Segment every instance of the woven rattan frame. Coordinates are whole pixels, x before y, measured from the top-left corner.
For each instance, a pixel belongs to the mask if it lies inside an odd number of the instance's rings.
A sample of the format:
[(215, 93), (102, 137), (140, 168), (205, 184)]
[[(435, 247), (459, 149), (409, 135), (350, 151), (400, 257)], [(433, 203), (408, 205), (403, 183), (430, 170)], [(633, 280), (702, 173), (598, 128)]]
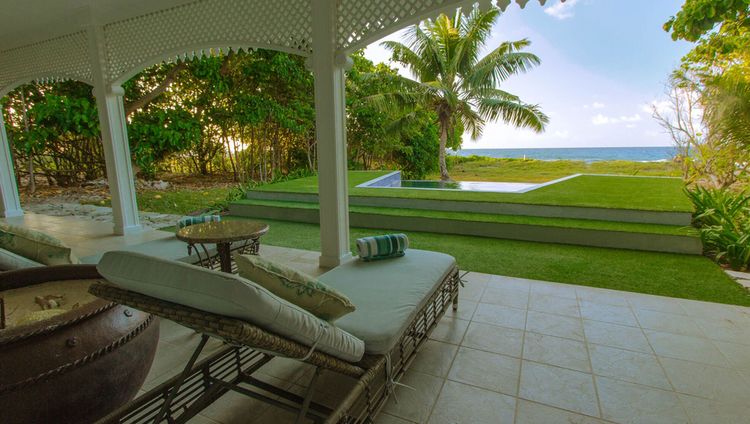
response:
[[(416, 315), (396, 345), (388, 355), (367, 355), (357, 363), (348, 362), (316, 350), (303, 361), (322, 369), (332, 371), (355, 379), (356, 383), (349, 392), (325, 419), (325, 423), (367, 423), (376, 416), (389, 396), (391, 382), (399, 380), (413, 360), (419, 348), (451, 304), (456, 309), (460, 280), (457, 268), (453, 268), (447, 275)], [(309, 347), (267, 331), (241, 320), (225, 317), (121, 289), (102, 281), (91, 286), (90, 292), (99, 297), (136, 308), (176, 322), (199, 332), (223, 339), (229, 343), (228, 350), (234, 350), (234, 356), (249, 355), (267, 356), (269, 361), (274, 356), (303, 359), (309, 353)], [(155, 407), (137, 399), (130, 407), (126, 406), (106, 419), (107, 423), (128, 422), (148, 422), (129, 419), (140, 414), (138, 408)], [(186, 417), (179, 415), (188, 412), (194, 415), (227, 390), (214, 392), (206, 399), (202, 399), (175, 412), (175, 416), (167, 416), (162, 422), (182, 422)], [(194, 368), (193, 379), (198, 379), (211, 374), (211, 359), (230, 354), (225, 350), (214, 355)], [(226, 386), (254, 380), (250, 375), (256, 368), (247, 369), (243, 368), (237, 371), (238, 377)], [(147, 399), (164, 399), (162, 395), (170, 390), (168, 382), (142, 397)], [(255, 348), (264, 353), (253, 353)]]

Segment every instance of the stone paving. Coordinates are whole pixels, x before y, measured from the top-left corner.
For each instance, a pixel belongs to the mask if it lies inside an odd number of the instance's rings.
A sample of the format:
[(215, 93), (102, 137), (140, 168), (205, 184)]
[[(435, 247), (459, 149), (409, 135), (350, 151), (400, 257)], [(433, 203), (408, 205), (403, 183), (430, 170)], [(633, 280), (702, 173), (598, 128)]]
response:
[[(427, 423), (694, 423), (750, 423), (750, 308), (476, 273), (468, 273), (461, 293), (458, 312), (448, 311), (401, 381), (410, 388), (400, 387), (375, 422), (382, 424)], [(106, 250), (171, 234), (152, 230), (137, 236), (116, 237), (104, 235), (106, 225), (78, 219), (29, 214), (17, 222), (52, 233), (78, 250)], [(294, 423), (294, 415), (230, 392), (193, 419), (192, 423)], [(164, 320), (157, 356), (143, 389), (148, 390), (179, 371), (199, 339), (193, 331)], [(261, 379), (300, 393), (311, 377), (311, 367), (280, 358), (261, 369)], [(317, 252), (262, 246), (261, 254), (311, 273), (323, 272), (317, 266)], [(342, 395), (351, 382), (325, 373), (314, 400), (328, 403)]]
[[(76, 217), (84, 219), (90, 219), (99, 222), (112, 222), (112, 209), (108, 207), (70, 202), (49, 202), (45, 201), (45, 203), (29, 203), (24, 205), (25, 211), (48, 216)], [(148, 229), (157, 229), (175, 225), (181, 216), (177, 215), (146, 212), (139, 212), (141, 224)]]

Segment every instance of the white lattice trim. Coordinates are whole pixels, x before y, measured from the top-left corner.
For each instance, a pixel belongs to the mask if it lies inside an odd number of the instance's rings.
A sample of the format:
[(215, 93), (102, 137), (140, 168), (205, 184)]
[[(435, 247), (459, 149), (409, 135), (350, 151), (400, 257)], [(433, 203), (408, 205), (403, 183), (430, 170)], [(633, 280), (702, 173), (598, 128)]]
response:
[(86, 32), (82, 31), (28, 45), (0, 51), (0, 97), (20, 85), (35, 80), (46, 81), (71, 79), (91, 83), (92, 73), (87, 49), (88, 41)]
[[(383, 0), (379, 1), (367, 0), (340, 0), (338, 8), (337, 29), (337, 50), (349, 53), (362, 48), (392, 33), (426, 19), (435, 17), (441, 13), (450, 12), (459, 7), (469, 10), (476, 5), (481, 8), (497, 7), (504, 11), (511, 4), (511, 0)], [(522, 9), (530, 0), (514, 0)], [(548, 0), (537, 0), (542, 6)]]
[(106, 82), (121, 82), (143, 69), (161, 61), (173, 59), (188, 51), (191, 56), (211, 47), (249, 48), (253, 47), (273, 49), (308, 56), (311, 51), (311, 21), (310, 0), (286, 0), (282, 2), (267, 0), (200, 0), (195, 2), (107, 25), (104, 28), (108, 66)]

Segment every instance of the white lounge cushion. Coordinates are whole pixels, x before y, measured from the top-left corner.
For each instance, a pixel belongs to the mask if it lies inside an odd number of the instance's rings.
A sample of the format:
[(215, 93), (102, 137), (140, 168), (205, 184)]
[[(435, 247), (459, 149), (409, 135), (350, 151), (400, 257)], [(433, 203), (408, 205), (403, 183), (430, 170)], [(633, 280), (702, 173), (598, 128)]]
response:
[(97, 266), (99, 273), (113, 284), (131, 291), (216, 314), (244, 320), (268, 331), (291, 339), (308, 346), (315, 344), (318, 350), (350, 362), (360, 361), (364, 353), (364, 342), (341, 329), (316, 317), (303, 309), (276, 296), (261, 286), (235, 275), (214, 271), (184, 263), (156, 258), (133, 252), (115, 251), (105, 253)]
[(0, 271), (8, 271), (28, 268), (35, 267), (40, 267), (45, 265), (37, 262), (14, 253), (10, 251), (4, 249), (0, 249)]
[(456, 262), (452, 256), (441, 253), (414, 249), (409, 249), (403, 257), (372, 262), (350, 261), (320, 276), (319, 281), (346, 294), (357, 307), (356, 311), (348, 314), (336, 321), (337, 326), (365, 341), (366, 354), (384, 354), (390, 352), (402, 336), (406, 329), (449, 273), (454, 269)]

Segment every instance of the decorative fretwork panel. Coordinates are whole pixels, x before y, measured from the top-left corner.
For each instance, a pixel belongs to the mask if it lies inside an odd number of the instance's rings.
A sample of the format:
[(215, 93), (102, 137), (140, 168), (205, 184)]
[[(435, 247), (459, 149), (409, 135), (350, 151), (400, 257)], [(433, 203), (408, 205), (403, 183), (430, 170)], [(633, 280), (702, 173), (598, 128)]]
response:
[[(349, 51), (358, 49), (406, 26), (427, 18), (434, 18), (440, 13), (454, 8), (461, 7), (468, 10), (477, 4), (483, 8), (497, 6), (504, 11), (510, 4), (512, 0), (384, 0), (380, 1), (366, 0), (339, 0), (337, 24), (337, 49)], [(523, 8), (530, 0), (513, 0)], [(543, 6), (547, 0), (537, 0)]]
[(88, 55), (88, 39), (85, 30), (36, 43), (0, 51), (0, 94), (11, 88), (10, 85), (27, 78), (42, 81), (73, 79), (86, 82), (90, 82), (92, 78), (92, 73)]
[(154, 59), (171, 60), (177, 56), (203, 54), (203, 51), (183, 51), (187, 48), (198, 49), (213, 47), (233, 48), (264, 47), (308, 56), (311, 51), (311, 23), (310, 0), (286, 0), (282, 1), (262, 0), (200, 0), (195, 2), (107, 25), (104, 29), (107, 48), (108, 72), (107, 79), (111, 82)]

